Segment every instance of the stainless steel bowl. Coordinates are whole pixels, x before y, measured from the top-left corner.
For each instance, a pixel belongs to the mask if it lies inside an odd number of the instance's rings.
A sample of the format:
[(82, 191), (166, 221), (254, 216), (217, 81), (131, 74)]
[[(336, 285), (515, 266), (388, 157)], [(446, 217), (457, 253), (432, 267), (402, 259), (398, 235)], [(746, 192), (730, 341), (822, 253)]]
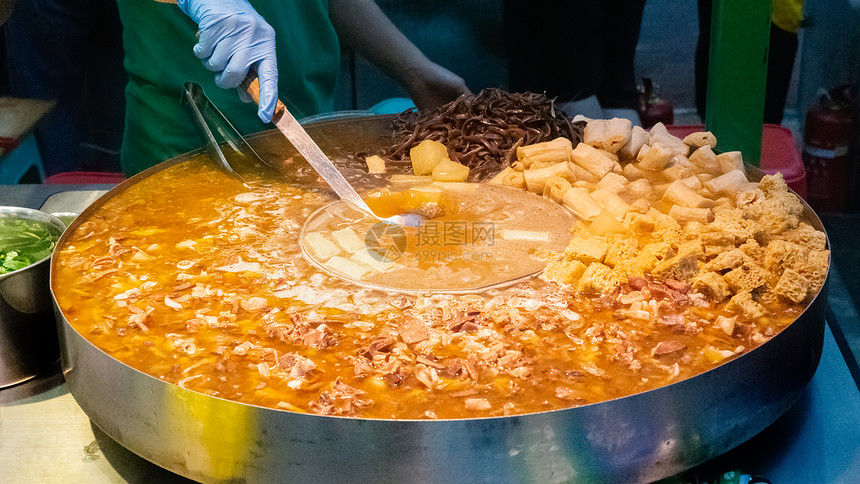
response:
[(79, 216), (79, 212), (53, 212), (50, 214), (61, 220), (66, 227), (70, 226), (73, 221)]
[[(794, 323), (767, 343), (725, 364), (687, 380), (631, 396), (579, 407), (510, 417), (434, 421), (365, 419), (311, 415), (249, 405), (187, 390), (148, 375), (119, 362), (89, 342), (59, 312), (64, 373), (71, 392), (86, 414), (109, 436), (138, 455), (181, 475), (205, 482), (649, 482), (681, 472), (724, 453), (766, 428), (791, 406), (812, 378), (820, 359), (824, 333), (826, 286)], [(371, 151), (392, 141), (385, 116), (319, 123), (307, 129), (334, 160), (358, 151)], [(131, 178), (88, 208), (72, 225), (72, 230), (114, 195), (158, 171), (196, 155), (200, 150), (171, 160)], [(253, 141), (256, 151), (284, 160), (296, 153), (276, 131), (262, 133)], [(824, 228), (809, 206), (806, 213), (816, 229)], [(67, 288), (53, 287), (55, 293)]]
[[(34, 377), (55, 365), (59, 358), (58, 339), (49, 286), (49, 256), (29, 266), (0, 276), (0, 388), (18, 384)], [(56, 228), (61, 232), (65, 230), (65, 226), (61, 220), (49, 214), (34, 209), (0, 206), (0, 217), (11, 217), (29, 219), (46, 223)]]

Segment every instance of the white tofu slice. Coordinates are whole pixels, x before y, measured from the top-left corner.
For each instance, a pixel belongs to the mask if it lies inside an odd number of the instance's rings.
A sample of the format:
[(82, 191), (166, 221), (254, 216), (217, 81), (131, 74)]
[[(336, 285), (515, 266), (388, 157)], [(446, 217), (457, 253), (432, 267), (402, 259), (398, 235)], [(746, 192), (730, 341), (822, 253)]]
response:
[(514, 240), (534, 242), (549, 242), (549, 233), (545, 232), (505, 229), (500, 231), (500, 234), (503, 239), (510, 240)]
[(384, 272), (392, 268), (395, 264), (391, 261), (383, 260), (377, 255), (371, 253), (369, 249), (364, 248), (354, 253), (351, 259), (356, 262), (369, 267), (376, 272)]
[(340, 256), (335, 256), (325, 263), (325, 266), (330, 269), (340, 273), (349, 278), (357, 280), (361, 279), (371, 271), (370, 267)]
[(328, 237), (328, 232), (312, 232), (305, 235), (303, 241), (303, 245), (312, 258), (322, 261), (325, 261), (341, 253), (341, 249)]
[(352, 254), (362, 249), (364, 249), (366, 244), (362, 238), (358, 236), (354, 230), (350, 228), (344, 228), (344, 229), (333, 231), (331, 235), (335, 243), (344, 251), (349, 254)]

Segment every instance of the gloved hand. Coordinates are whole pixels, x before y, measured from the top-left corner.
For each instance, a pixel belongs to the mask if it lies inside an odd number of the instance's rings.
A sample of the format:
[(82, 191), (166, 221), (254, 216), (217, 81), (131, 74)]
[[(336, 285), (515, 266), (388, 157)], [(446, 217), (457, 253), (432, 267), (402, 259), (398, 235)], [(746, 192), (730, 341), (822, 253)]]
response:
[[(207, 69), (218, 73), (215, 77), (216, 85), (222, 88), (236, 88), (242, 83), (251, 68), (255, 70), (259, 79), (260, 90), (258, 115), (263, 122), (270, 122), (278, 99), (277, 86), (278, 75), (275, 48), (275, 30), (254, 9), (246, 0), (178, 0), (179, 8), (198, 24), (200, 36), (199, 41), (194, 47), (193, 52), (199, 58)], [(243, 100), (247, 100), (247, 96), (240, 96)]]

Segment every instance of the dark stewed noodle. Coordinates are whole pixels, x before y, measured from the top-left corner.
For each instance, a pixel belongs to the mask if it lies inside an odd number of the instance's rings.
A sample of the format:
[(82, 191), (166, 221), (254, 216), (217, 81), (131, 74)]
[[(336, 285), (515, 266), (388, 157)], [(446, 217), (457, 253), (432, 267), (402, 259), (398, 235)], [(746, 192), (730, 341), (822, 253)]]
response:
[(470, 168), (469, 180), (479, 181), (488, 179), (515, 161), (517, 147), (564, 137), (569, 138), (574, 146), (581, 141), (584, 123), (573, 123), (564, 112), (555, 108), (554, 101), (543, 94), (529, 93), (512, 93), (496, 88), (482, 90), (479, 94), (471, 96), (462, 95), (457, 99), (433, 110), (419, 111), (413, 108), (398, 115), (393, 121), (395, 143), (383, 153), (384, 157), (394, 162), (407, 162), (410, 149), (426, 139), (438, 141), (446, 145), (452, 158)]

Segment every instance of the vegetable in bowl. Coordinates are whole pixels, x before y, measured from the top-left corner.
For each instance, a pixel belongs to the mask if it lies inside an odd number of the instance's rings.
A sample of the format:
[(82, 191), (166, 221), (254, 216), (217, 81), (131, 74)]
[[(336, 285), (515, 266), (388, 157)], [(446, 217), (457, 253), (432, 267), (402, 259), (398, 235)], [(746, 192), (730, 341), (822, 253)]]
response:
[(50, 256), (61, 233), (57, 228), (41, 221), (14, 217), (0, 217), (0, 276), (29, 266)]

